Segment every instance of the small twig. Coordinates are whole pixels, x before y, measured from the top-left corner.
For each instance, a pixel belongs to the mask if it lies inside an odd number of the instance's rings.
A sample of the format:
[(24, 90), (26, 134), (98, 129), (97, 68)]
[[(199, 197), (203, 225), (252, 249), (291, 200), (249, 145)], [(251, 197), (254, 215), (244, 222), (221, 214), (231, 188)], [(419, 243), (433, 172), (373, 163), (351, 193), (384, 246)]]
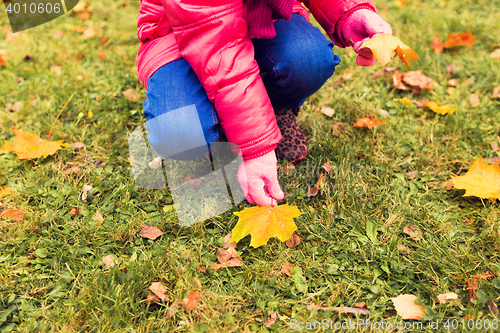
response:
[(62, 113), (65, 108), (71, 100), (72, 99), (74, 95), (72, 94), (68, 101), (66, 103), (61, 110), (54, 121), (54, 123), (52, 125), (48, 134), (47, 140), (48, 142), (53, 128), (54, 127), (57, 120)]

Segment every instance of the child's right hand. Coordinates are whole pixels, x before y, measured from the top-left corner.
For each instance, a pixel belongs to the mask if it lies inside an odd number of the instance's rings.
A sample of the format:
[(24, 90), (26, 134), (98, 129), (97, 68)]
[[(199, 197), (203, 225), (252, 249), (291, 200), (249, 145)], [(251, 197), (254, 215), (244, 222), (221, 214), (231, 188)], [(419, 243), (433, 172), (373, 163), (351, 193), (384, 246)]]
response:
[(281, 200), (284, 198), (284, 194), (281, 189), (277, 177), (277, 160), (274, 150), (264, 155), (250, 160), (243, 160), (239, 168), (238, 175), (238, 179), (245, 194), (246, 198), (250, 203), (262, 206), (276, 206), (276, 200)]

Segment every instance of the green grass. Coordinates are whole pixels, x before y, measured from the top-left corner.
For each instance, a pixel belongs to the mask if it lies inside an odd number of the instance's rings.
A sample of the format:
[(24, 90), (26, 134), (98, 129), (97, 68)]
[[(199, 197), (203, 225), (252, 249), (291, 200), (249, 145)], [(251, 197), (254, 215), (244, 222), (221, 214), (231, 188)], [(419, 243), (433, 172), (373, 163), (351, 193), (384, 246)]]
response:
[[(479, 280), (478, 302), (469, 302), (466, 279), (483, 272), (500, 273), (500, 211), (497, 202), (462, 197), (464, 191), (442, 189), (439, 185), (453, 174), (463, 174), (475, 158), (498, 156), (489, 146), (500, 133), (500, 101), (489, 99), (494, 86), (500, 86), (500, 61), (489, 57), (494, 44), (500, 43), (500, 1), (411, 1), (404, 8), (395, 7), (395, 1), (377, 1), (382, 16), (391, 23), (395, 34), (416, 51), (422, 60), (410, 66), (433, 78), (441, 86), (417, 96), (391, 88), (391, 77), (369, 78), (381, 67), (357, 68), (354, 57), (336, 47), (342, 61), (335, 74), (320, 91), (308, 99), (299, 118), (310, 141), (309, 156), (292, 174), (279, 173), (282, 186), (289, 194), (287, 201), (305, 213), (295, 220), (302, 243), (294, 250), (275, 239), (258, 249), (249, 248), (249, 237), (237, 244), (244, 266), (202, 273), (195, 267), (201, 263), (208, 267), (216, 262), (216, 252), (238, 220), (231, 211), (188, 228), (180, 227), (175, 213), (162, 208), (173, 203), (167, 190), (147, 190), (137, 187), (131, 175), (127, 139), (131, 131), (144, 122), (141, 103), (129, 102), (120, 92), (131, 88), (146, 96), (133, 68), (138, 44), (135, 25), (139, 6), (138, 1), (91, 1), (93, 26), (104, 29), (100, 36), (89, 39), (77, 39), (81, 33), (68, 30), (67, 25), (89, 25), (72, 14), (28, 31), (14, 43), (5, 42), (5, 31), (0, 31), (0, 48), (10, 52), (7, 68), (0, 68), (0, 145), (12, 139), (11, 127), (46, 137), (55, 118), (72, 93), (74, 97), (56, 124), (50, 139), (85, 143), (86, 149), (67, 148), (50, 157), (30, 161), (20, 160), (11, 153), (0, 152), (0, 186), (13, 186), (17, 192), (1, 199), (0, 211), (13, 208), (24, 209), (26, 217), (21, 223), (0, 218), (0, 331), (31, 332), (246, 332), (289, 331), (289, 321), (356, 320), (353, 315), (305, 309), (312, 302), (336, 307), (365, 301), (370, 310), (369, 321), (399, 322), (391, 299), (401, 294), (416, 294), (425, 306), (426, 320), (461, 318), (465, 316), (500, 319), (486, 308), (486, 300), (499, 301), (500, 278)], [(196, 289), (195, 276), (203, 285), (201, 302), (193, 313), (179, 310), (173, 318), (164, 317), (170, 303), (150, 305), (144, 302), (150, 282), (163, 282), (170, 298), (182, 300), (189, 290)], [(436, 55), (430, 45), (436, 31), (443, 41), (449, 32), (466, 32), (470, 28), (477, 39), (474, 47), (461, 47)], [(348, 127), (340, 136), (331, 136), (334, 121), (353, 125), (357, 118), (369, 115), (381, 107), (389, 112), (388, 123), (370, 130)], [(453, 115), (443, 116), (392, 100), (406, 96), (410, 99), (424, 98), (459, 107)], [(323, 193), (308, 200), (306, 186), (316, 183), (318, 168), (329, 159), (335, 165)], [(300, 292), (293, 279), (279, 273), (281, 265), (287, 261), (301, 268), (307, 283), (307, 292)], [(155, 242), (140, 238), (138, 232), (150, 223), (167, 233)], [(113, 254), (127, 270), (112, 268), (108, 273), (99, 258)], [(473, 76), (473, 84), (458, 86), (453, 96), (446, 95), (447, 79), (456, 78), (460, 83)], [(416, 243), (401, 231), (406, 225), (420, 227), (424, 238)], [(440, 305), (435, 296), (444, 292), (457, 292), (459, 299)], [(84, 184), (93, 184), (90, 203), (86, 205), (79, 199)], [(347, 68), (354, 70), (353, 78), (335, 87), (334, 83)], [(278, 322), (267, 330), (263, 324), (270, 311), (278, 312)], [(23, 109), (13, 112), (4, 111), (3, 104), (24, 101)], [(482, 104), (474, 109), (467, 100), (470, 93), (479, 94)], [(337, 110), (332, 120), (319, 112), (323, 105)], [(451, 75), (446, 75), (446, 65), (453, 63), (458, 67)], [(8, 26), (7, 14), (1, 10), (0, 26)], [(410, 254), (398, 253), (397, 244), (408, 246)], [(67, 33), (59, 39), (52, 39), (55, 28)], [(97, 209), (104, 215), (104, 223), (93, 218)], [(98, 43), (103, 35), (111, 37), (107, 46)], [(80, 172), (67, 174), (66, 169), (78, 165)], [(109, 57), (103, 61), (96, 56), (104, 49)], [(78, 216), (69, 215), (71, 208), (81, 208)], [(55, 64), (63, 67), (59, 73), (49, 71)], [(22, 61), (26, 53), (34, 57), (34, 62)], [(405, 72), (404, 65), (394, 59), (393, 64)], [(86, 57), (77, 61), (79, 51)], [(418, 171), (413, 179), (407, 173)], [(28, 104), (38, 98), (37, 106)]]

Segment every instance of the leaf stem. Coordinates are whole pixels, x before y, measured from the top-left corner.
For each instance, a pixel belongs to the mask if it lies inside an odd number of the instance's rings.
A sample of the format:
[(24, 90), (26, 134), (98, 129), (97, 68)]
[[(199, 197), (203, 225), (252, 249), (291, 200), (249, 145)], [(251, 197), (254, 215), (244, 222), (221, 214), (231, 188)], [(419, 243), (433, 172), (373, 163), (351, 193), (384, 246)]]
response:
[(54, 127), (57, 120), (62, 113), (65, 108), (71, 100), (72, 99), (74, 95), (72, 94), (71, 96), (61, 110), (54, 121), (50, 129), (48, 135), (47, 140), (48, 142), (53, 128)]

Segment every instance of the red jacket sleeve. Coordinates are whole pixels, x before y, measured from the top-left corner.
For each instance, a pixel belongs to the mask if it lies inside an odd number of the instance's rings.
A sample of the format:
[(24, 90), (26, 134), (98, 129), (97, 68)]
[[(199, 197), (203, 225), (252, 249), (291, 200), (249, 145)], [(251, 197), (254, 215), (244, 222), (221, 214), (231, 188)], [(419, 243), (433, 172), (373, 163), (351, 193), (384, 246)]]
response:
[(303, 2), (309, 9), (315, 18), (327, 33), (335, 44), (336, 46), (343, 47), (348, 47), (349, 45), (342, 36), (341, 32), (345, 19), (353, 12), (360, 9), (368, 9), (373, 11), (378, 14), (377, 10), (372, 0), (303, 0)]
[(282, 137), (278, 127), (272, 106), (259, 73), (259, 68), (254, 58), (254, 48), (249, 36), (245, 10), (241, 0), (162, 0), (182, 56), (188, 61), (199, 78), (217, 112), (220, 123), (229, 141), (239, 146), (245, 159), (257, 157), (275, 149)]

